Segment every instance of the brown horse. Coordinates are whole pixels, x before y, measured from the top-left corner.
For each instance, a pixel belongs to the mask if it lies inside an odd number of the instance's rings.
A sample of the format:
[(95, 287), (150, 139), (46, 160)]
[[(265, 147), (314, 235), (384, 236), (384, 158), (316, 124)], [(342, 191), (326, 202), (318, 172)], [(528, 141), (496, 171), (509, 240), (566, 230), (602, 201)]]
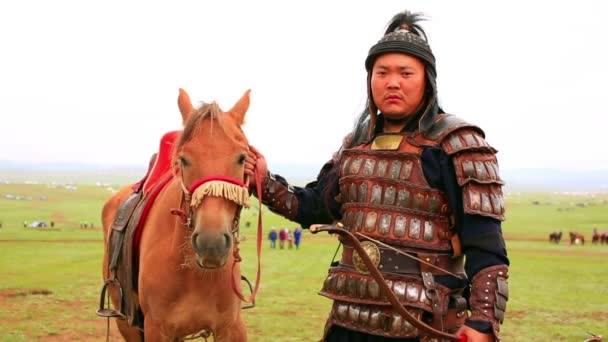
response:
[[(249, 195), (244, 182), (244, 163), (249, 144), (241, 128), (250, 103), (248, 90), (229, 112), (223, 112), (215, 102), (194, 109), (186, 92), (180, 89), (178, 101), (184, 127), (174, 146), (169, 173), (172, 177), (156, 197), (144, 222), (138, 249), (139, 270), (137, 298), (144, 317), (143, 337), (139, 329), (129, 326), (125, 320), (116, 320), (120, 332), (127, 341), (167, 341), (180, 341), (194, 334), (212, 333), (217, 341), (247, 341), (246, 333), (241, 311), (241, 298), (240, 275), (238, 248), (238, 220), (242, 206), (247, 205)], [(103, 267), (104, 279), (108, 279), (108, 249), (109, 231), (121, 202), (131, 193), (131, 188), (126, 186), (105, 203), (102, 215), (106, 248)], [(119, 294), (117, 288), (110, 288), (110, 294), (114, 308), (119, 308)]]
[(576, 232), (569, 232), (570, 238), (570, 245), (579, 244), (579, 243), (583, 245), (584, 245), (585, 242), (584, 235)]

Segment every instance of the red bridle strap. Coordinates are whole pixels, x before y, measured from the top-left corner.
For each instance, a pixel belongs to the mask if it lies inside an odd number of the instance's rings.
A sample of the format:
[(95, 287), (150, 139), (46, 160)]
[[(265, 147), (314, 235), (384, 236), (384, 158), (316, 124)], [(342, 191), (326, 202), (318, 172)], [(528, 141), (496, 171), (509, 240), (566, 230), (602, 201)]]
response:
[(230, 177), (226, 176), (216, 175), (218, 176), (213, 176), (205, 177), (197, 181), (190, 187), (189, 192), (190, 194), (194, 193), (195, 190), (202, 185), (210, 181), (221, 181), (229, 183), (240, 186), (241, 187), (246, 187), (246, 185), (241, 181), (235, 178)]
[(255, 285), (251, 295), (249, 298), (245, 298), (241, 291), (237, 288), (237, 281), (235, 277), (234, 267), (236, 266), (236, 259), (233, 264), (232, 277), (232, 284), (233, 290), (239, 298), (243, 301), (247, 303), (253, 303), (257, 294), (259, 287), (261, 271), (261, 261), (262, 239), (262, 188), (261, 181), (259, 173), (257, 169), (255, 169), (254, 174), (256, 185), (256, 190), (258, 195), (259, 205), (257, 239), (256, 243), (258, 264), (258, 268), (257, 272)]

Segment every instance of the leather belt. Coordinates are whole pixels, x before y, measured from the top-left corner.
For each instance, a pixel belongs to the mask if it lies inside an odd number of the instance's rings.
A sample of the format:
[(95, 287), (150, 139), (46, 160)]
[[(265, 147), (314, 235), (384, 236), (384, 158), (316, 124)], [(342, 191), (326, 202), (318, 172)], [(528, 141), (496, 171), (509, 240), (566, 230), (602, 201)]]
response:
[[(436, 275), (440, 275), (447, 274), (438, 269), (425, 265), (417, 260), (397, 252), (391, 249), (380, 246), (378, 246), (380, 253), (380, 261), (377, 269), (382, 272), (405, 274), (415, 274), (420, 275), (422, 271), (429, 272)], [(465, 274), (464, 269), (464, 258), (461, 256), (455, 258), (449, 255), (417, 253), (407, 252), (411, 255), (427, 262), (439, 268), (455, 274)], [(344, 244), (342, 256), (340, 263), (347, 266), (354, 267), (353, 260), (354, 247)]]

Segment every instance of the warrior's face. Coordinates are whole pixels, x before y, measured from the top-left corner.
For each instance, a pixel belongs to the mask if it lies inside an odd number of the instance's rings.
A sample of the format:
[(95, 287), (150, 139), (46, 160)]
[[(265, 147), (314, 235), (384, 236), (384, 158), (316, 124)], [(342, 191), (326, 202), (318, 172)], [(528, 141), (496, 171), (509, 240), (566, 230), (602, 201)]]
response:
[(423, 104), (425, 92), (425, 68), (423, 63), (417, 58), (401, 53), (388, 53), (377, 57), (372, 68), (371, 83), (371, 89), (373, 100), (380, 112), (382, 112), (386, 118), (396, 120), (402, 120), (414, 114)]

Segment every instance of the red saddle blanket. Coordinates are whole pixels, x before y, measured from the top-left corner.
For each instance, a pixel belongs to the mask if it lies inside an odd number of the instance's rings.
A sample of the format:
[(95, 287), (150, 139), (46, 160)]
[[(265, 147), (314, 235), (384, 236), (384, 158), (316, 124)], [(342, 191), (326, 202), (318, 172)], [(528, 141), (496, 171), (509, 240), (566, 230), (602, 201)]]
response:
[(143, 191), (143, 201), (146, 201), (145, 206), (139, 219), (133, 241), (133, 255), (137, 255), (145, 221), (150, 210), (156, 198), (160, 192), (173, 177), (171, 165), (172, 161), (171, 159), (174, 145), (181, 131), (172, 131), (163, 135), (160, 142), (159, 150), (151, 160), (147, 174), (142, 180), (133, 186), (133, 191)]

